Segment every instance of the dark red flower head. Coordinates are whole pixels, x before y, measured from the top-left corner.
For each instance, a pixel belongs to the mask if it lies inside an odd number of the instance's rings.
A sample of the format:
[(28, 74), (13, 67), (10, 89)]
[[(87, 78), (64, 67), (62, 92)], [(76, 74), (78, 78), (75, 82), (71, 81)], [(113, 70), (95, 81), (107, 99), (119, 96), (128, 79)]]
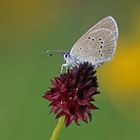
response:
[(82, 63), (72, 69), (68, 70), (68, 72), (60, 75), (61, 76), (57, 77), (50, 82), (52, 82), (52, 86), (49, 91), (47, 91), (43, 97), (51, 102), (50, 107), (51, 105), (51, 112), (53, 112), (56, 114), (56, 118), (58, 118), (62, 116), (65, 116), (65, 125), (67, 126), (74, 120), (76, 124), (78, 124), (78, 120), (81, 120), (87, 123), (89, 118), (90, 122), (92, 118), (91, 110), (97, 109), (97, 107), (91, 102), (95, 101), (93, 97), (95, 94), (99, 93), (97, 90), (98, 85), (97, 83), (97, 79), (95, 75), (96, 71), (94, 69), (92, 65), (87, 62), (84, 63)]

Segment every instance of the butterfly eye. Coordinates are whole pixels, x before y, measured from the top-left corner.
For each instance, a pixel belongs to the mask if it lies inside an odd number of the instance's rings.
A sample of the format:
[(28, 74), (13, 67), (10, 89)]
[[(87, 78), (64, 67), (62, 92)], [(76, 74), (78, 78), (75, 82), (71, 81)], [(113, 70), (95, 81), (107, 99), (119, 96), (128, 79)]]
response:
[(64, 57), (67, 58), (67, 54), (65, 54)]

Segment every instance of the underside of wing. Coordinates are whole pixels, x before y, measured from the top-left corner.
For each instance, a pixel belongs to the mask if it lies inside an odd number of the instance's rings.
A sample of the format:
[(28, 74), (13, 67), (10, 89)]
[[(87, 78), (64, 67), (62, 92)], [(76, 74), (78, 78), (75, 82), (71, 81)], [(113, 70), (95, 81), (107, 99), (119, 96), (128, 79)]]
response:
[(79, 59), (81, 60), (79, 61), (88, 61), (92, 63), (93, 65), (97, 65), (111, 59), (116, 49), (118, 36), (118, 27), (116, 22), (113, 17), (109, 16), (104, 18), (97, 23), (90, 29), (75, 43), (70, 52), (70, 55)]
[(95, 26), (94, 26), (88, 31), (87, 32), (87, 33), (93, 30), (97, 30), (101, 28), (107, 29), (111, 31), (112, 31), (112, 32), (116, 38), (117, 40), (118, 38), (118, 26), (114, 18), (110, 16), (108, 16), (104, 18), (95, 24)]
[(106, 61), (109, 61), (112, 57), (115, 51), (116, 47), (116, 39), (112, 31), (111, 31), (107, 29), (96, 29), (98, 30), (91, 31), (86, 34), (85, 35), (82, 39), (78, 40), (72, 49), (70, 53), (72, 57), (80, 58), (78, 59), (82, 62), (87, 61), (91, 63), (96, 66)]

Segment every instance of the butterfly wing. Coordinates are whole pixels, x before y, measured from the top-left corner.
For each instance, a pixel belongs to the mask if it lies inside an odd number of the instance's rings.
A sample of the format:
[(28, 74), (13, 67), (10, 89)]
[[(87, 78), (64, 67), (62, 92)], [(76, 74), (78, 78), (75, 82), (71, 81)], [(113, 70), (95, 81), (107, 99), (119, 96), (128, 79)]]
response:
[(108, 16), (104, 18), (97, 23), (96, 22), (95, 26), (92, 27), (87, 33), (93, 30), (96, 30), (102, 28), (107, 29), (111, 31), (112, 31), (112, 32), (115, 36), (117, 40), (118, 38), (118, 27), (116, 22), (114, 18), (110, 16)]
[(88, 31), (77, 41), (73, 47), (70, 52), (70, 55), (73, 57), (79, 58), (80, 61), (88, 61), (92, 63), (93, 65), (97, 66), (106, 61), (109, 61), (112, 57), (116, 49), (118, 34), (118, 29), (117, 25), (115, 21), (112, 17), (106, 17), (100, 21)]

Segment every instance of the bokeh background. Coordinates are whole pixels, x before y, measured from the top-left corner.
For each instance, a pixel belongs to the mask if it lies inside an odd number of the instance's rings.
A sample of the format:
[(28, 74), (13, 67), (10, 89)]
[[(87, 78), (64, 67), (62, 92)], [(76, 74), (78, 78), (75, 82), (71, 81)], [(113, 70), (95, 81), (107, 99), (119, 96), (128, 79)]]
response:
[(140, 55), (140, 0), (80, 0), (55, 0), (1, 0), (0, 3), (0, 140), (49, 140), (50, 135), (56, 123), (54, 114), (49, 115), (49, 102), (42, 98), (43, 93), (47, 90), (50, 85), (50, 79), (58, 75), (63, 60), (61, 56), (57, 55), (53, 57), (49, 57), (41, 52), (42, 49), (57, 49), (70, 50), (75, 41), (86, 31), (98, 21), (104, 17), (110, 15), (114, 17), (118, 23), (120, 36), (119, 35), (118, 47), (115, 55), (112, 61), (103, 65), (102, 67), (97, 70), (98, 79), (100, 87), (101, 94), (96, 97), (96, 101), (95, 103), (100, 109), (93, 112), (93, 119), (91, 123), (87, 124), (81, 123), (80, 127), (73, 124), (69, 127), (63, 129), (60, 139), (63, 140), (78, 140), (76, 139), (85, 140), (139, 140), (140, 138)]

